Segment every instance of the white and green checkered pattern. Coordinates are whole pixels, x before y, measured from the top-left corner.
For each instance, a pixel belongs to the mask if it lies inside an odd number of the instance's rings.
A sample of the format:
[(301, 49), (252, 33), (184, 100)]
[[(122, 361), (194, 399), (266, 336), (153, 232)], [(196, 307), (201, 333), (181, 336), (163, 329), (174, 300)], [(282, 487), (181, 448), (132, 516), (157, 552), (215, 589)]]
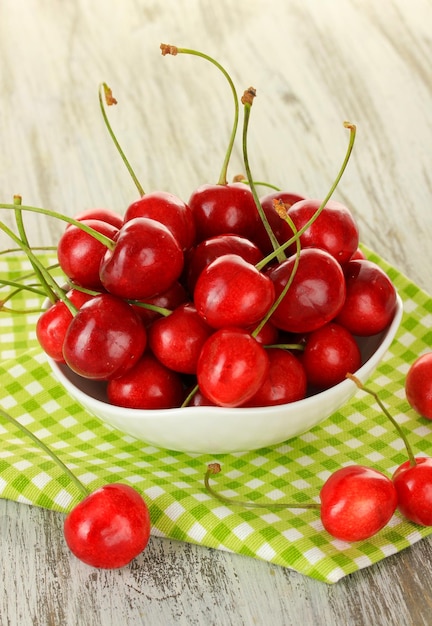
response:
[[(217, 488), (226, 495), (262, 502), (292, 500), (300, 502), (315, 499), (324, 480), (338, 467), (353, 462), (372, 465), (389, 474), (406, 459), (403, 443), (371, 397), (359, 390), (353, 401), (318, 427), (297, 438), (273, 447), (251, 452), (215, 456), (192, 455), (155, 448), (106, 426), (80, 408), (53, 378), (35, 338), (36, 314), (31, 311), (41, 300), (26, 292), (21, 299), (13, 299), (13, 306), (23, 308), (28, 313), (12, 315), (4, 311), (0, 313), (0, 406), (30, 429), (60, 456), (82, 482), (92, 489), (106, 482), (121, 481), (132, 485), (141, 492), (149, 505), (154, 534), (246, 555), (291, 568), (316, 579), (331, 583), (354, 571), (368, 566), (409, 546), (432, 532), (432, 528), (423, 528), (405, 521), (397, 513), (383, 531), (367, 541), (351, 544), (332, 539), (323, 529), (317, 511), (289, 510), (275, 513), (265, 509), (246, 509), (236, 505), (228, 506), (208, 496), (202, 480), (209, 462), (218, 461), (223, 471), (217, 478)], [(416, 415), (405, 401), (404, 378), (413, 359), (432, 347), (432, 299), (397, 271), (371, 252), (368, 257), (380, 264), (391, 276), (404, 302), (405, 313), (397, 338), (368, 385), (376, 388), (394, 416), (407, 429), (415, 454), (432, 455), (432, 423)], [(65, 512), (71, 509), (81, 497), (76, 488), (54, 463), (16, 428), (0, 421), (0, 497)], [(19, 255), (0, 257), (0, 279), (11, 279), (29, 270), (28, 262)]]

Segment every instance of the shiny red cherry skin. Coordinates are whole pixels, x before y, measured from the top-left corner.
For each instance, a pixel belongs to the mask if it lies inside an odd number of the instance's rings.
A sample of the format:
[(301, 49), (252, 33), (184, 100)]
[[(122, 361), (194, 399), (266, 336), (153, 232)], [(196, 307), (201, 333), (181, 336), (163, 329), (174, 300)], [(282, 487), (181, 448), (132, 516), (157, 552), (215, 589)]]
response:
[(361, 353), (355, 337), (345, 328), (334, 322), (330, 322), (310, 333), (306, 338), (304, 350), (300, 358), (305, 370), (309, 385), (321, 389), (325, 389), (337, 384), (345, 379), (347, 373), (355, 373), (361, 365)]
[(65, 519), (64, 526), (64, 536), (67, 544), (72, 553), (80, 560), (90, 566), (103, 569), (115, 569), (123, 567), (129, 563), (146, 548), (150, 536), (151, 524), (149, 510), (142, 496), (134, 489), (126, 484), (112, 483), (101, 487), (87, 496), (76, 506), (72, 509)]
[(149, 346), (156, 358), (167, 367), (177, 372), (188, 374), (195, 374), (198, 360), (203, 344), (214, 331), (197, 312), (194, 304), (188, 303), (176, 308), (169, 316), (161, 318), (153, 323), (148, 331), (148, 340)]
[(187, 262), (187, 284), (191, 294), (193, 294), (196, 282), (201, 272), (215, 259), (225, 254), (236, 254), (240, 256), (245, 260), (254, 265), (263, 259), (263, 255), (259, 248), (249, 240), (238, 235), (230, 234), (223, 234), (205, 240), (201, 242), (190, 251)]
[(167, 290), (180, 276), (183, 270), (184, 258), (183, 253), (179, 244), (169, 229), (158, 221), (148, 218), (137, 217), (126, 222), (116, 236), (114, 249), (107, 251), (100, 265), (100, 277), (103, 287), (112, 294), (127, 299), (142, 300), (154, 296)]
[(254, 395), (266, 378), (269, 367), (269, 359), (265, 349), (245, 330), (237, 328), (219, 329), (210, 336), (204, 344), (197, 364), (197, 379), (200, 390), (207, 398), (218, 406), (235, 407), (242, 405)]
[[(64, 363), (63, 350), (63, 345), (66, 332), (73, 318), (71, 311), (62, 300), (59, 300), (43, 312), (39, 317), (36, 324), (36, 335), (39, 343), (47, 355), (57, 362)], [(92, 298), (92, 296), (75, 289), (67, 291), (66, 296), (78, 310), (86, 302)]]
[(239, 235), (252, 240), (257, 227), (259, 218), (254, 199), (249, 187), (242, 183), (230, 183), (225, 185), (217, 185), (205, 184), (194, 191), (189, 199), (188, 203), (193, 213), (197, 231), (196, 243), (217, 235), (230, 233)]
[(368, 336), (376, 334), (386, 329), (393, 319), (397, 304), (397, 293), (394, 285), (386, 273), (376, 264), (368, 260), (356, 259), (347, 263), (344, 268), (346, 287), (346, 298), (343, 306), (337, 315), (335, 321), (349, 330), (353, 335)]
[[(330, 200), (319, 215), (300, 237), (301, 248), (314, 247), (328, 251), (342, 266), (348, 262), (357, 249), (359, 242), (359, 229), (350, 210), (340, 202)], [(315, 199), (306, 199), (292, 205), (287, 213), (299, 232), (313, 217), (323, 201)], [(295, 244), (292, 245), (291, 252), (295, 253)]]
[[(104, 208), (99, 208), (90, 208), (83, 211), (74, 216), (74, 220), (81, 221), (91, 219), (93, 219), (105, 222), (114, 226), (119, 230), (123, 224), (123, 217), (118, 213), (110, 209)], [(70, 228), (72, 224), (68, 224), (65, 228)]]
[(279, 405), (301, 400), (306, 396), (307, 386), (307, 381), (306, 374), (301, 362), (289, 351), (278, 348), (270, 348), (266, 350), (269, 360), (269, 371), (263, 383), (251, 399), (241, 406), (254, 407), (261, 407)]
[(107, 389), (108, 400), (111, 404), (128, 408), (150, 410), (175, 408), (181, 406), (184, 396), (183, 384), (179, 374), (169, 369), (160, 362), (150, 353), (146, 352), (134, 367), (121, 376), (108, 382)]
[[(344, 275), (340, 265), (328, 252), (318, 249), (308, 248), (300, 251), (300, 259), (297, 271), (287, 292), (271, 317), (272, 323), (280, 329), (292, 333), (305, 333), (313, 331), (333, 319), (339, 312), (344, 304), (346, 291)], [(268, 274), (275, 286), (276, 298), (278, 298), (291, 275), (295, 264), (295, 255), (268, 270)]]
[(134, 366), (143, 353), (147, 343), (147, 333), (139, 317), (128, 303), (110, 294), (102, 294), (94, 297), (83, 305), (72, 319), (66, 332), (63, 345), (63, 357), (68, 366), (76, 373), (86, 378), (97, 380), (106, 380), (120, 376)]
[[(107, 250), (106, 246), (94, 237), (75, 225), (69, 225), (62, 234), (57, 245), (57, 256), (61, 268), (71, 282), (91, 290), (102, 290), (102, 285), (99, 273), (100, 264)], [(87, 219), (80, 222), (111, 239), (115, 238), (119, 231), (116, 227), (103, 221), (92, 219)]]
[(420, 457), (416, 459), (416, 464), (412, 466), (409, 460), (397, 468), (393, 475), (392, 479), (398, 495), (398, 508), (404, 517), (417, 524), (424, 526), (432, 526), (432, 458), (426, 457)]
[(227, 326), (248, 327), (260, 321), (270, 308), (274, 301), (275, 291), (271, 279), (241, 257), (235, 254), (226, 254), (212, 261), (201, 273), (196, 284), (194, 292), (194, 304), (199, 314), (212, 328), (222, 328)]
[[(292, 235), (291, 229), (286, 221), (279, 216), (275, 209), (275, 202), (282, 201), (287, 210), (294, 204), (304, 199), (305, 197), (291, 192), (278, 191), (267, 194), (260, 199), (261, 206), (266, 216), (272, 230), (278, 242), (281, 244), (287, 241)], [(265, 228), (261, 220), (260, 220), (256, 231), (253, 240), (264, 255), (270, 254), (273, 250), (272, 244)]]
[(324, 527), (333, 537), (348, 542), (355, 542), (365, 540), (371, 537), (381, 530), (389, 522), (395, 511), (398, 503), (397, 494), (394, 484), (387, 476), (375, 469), (357, 465), (350, 465), (335, 471), (326, 481), (320, 491), (321, 511), (321, 520)]
[(188, 249), (195, 244), (195, 223), (192, 211), (188, 205), (175, 195), (171, 193), (163, 191), (156, 191), (147, 193), (138, 200), (132, 203), (126, 210), (124, 217), (124, 223), (138, 217), (144, 217), (153, 219), (165, 225), (173, 234), (183, 251)]
[(405, 389), (406, 397), (410, 405), (418, 414), (427, 419), (432, 420), (432, 353), (428, 352), (418, 357), (411, 365), (408, 371), (405, 381)]

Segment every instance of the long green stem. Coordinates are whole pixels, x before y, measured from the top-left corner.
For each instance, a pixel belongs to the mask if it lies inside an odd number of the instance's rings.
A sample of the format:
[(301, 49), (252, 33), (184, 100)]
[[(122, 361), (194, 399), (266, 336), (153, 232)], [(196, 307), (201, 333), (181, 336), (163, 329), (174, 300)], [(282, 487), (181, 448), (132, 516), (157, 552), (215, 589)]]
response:
[(48, 455), (68, 476), (72, 482), (76, 485), (80, 492), (85, 496), (89, 495), (89, 491), (83, 484), (71, 471), (51, 449), (33, 433), (23, 425), (0, 408), (0, 416), (12, 425), (17, 427)]
[[(15, 213), (15, 218), (18, 232), (22, 242), (23, 242), (27, 249), (31, 248), (29, 242), (25, 228), (22, 211), (17, 208), (22, 205), (22, 198), (18, 195), (14, 195), (14, 205), (16, 206)], [(45, 278), (43, 273), (30, 257), (29, 259), (34, 271), (34, 272), (44, 290), (45, 293), (51, 302), (55, 302), (55, 294), (50, 285)]]
[(318, 217), (325, 207), (336, 189), (344, 173), (349, 161), (354, 145), (356, 134), (356, 126), (348, 122), (344, 122), (344, 127), (350, 131), (348, 147), (341, 167), (328, 193), (318, 208), (309, 220), (305, 223), (303, 227), (288, 240), (262, 260), (256, 267), (261, 269), (276, 257), (280, 250), (285, 250), (295, 242), (311, 225)]
[(255, 96), (255, 91), (253, 88), (249, 88), (243, 96), (242, 101), (244, 105), (244, 118), (242, 142), (244, 163), (245, 167), (247, 180), (251, 190), (258, 213), (275, 252), (275, 255), (279, 263), (282, 263), (286, 258), (285, 252), (281, 247), (273, 231), (259, 199), (252, 176), (249, 162), (247, 142), (249, 122), (253, 99)]
[(219, 185), (227, 185), (227, 172), (238, 127), (239, 109), (239, 100), (235, 86), (230, 76), (223, 66), (213, 58), (202, 52), (186, 48), (183, 48), (166, 44), (161, 44), (160, 46), (163, 56), (169, 54), (174, 56), (180, 53), (200, 57), (210, 62), (220, 70), (228, 82), (233, 96), (234, 106), (234, 118), (228, 146), (223, 163), (218, 182)]
[(7, 210), (27, 211), (42, 214), (60, 220), (78, 227), (79, 228), (96, 239), (110, 250), (113, 250), (115, 246), (115, 242), (113, 240), (92, 228), (86, 224), (73, 218), (54, 211), (49, 209), (44, 209), (44, 208), (25, 205), (19, 205), (3, 203), (0, 203), (0, 209)]
[[(292, 284), (300, 262), (300, 255), (301, 249), (299, 236), (296, 240), (296, 254), (291, 272), (289, 277), (281, 292), (274, 302), (269, 310), (259, 324), (252, 333), (252, 337), (256, 337), (282, 301)], [(295, 225), (285, 209), (284, 217), (294, 234), (298, 233)]]
[(145, 192), (124, 152), (120, 145), (112, 128), (105, 110), (104, 99), (105, 97), (105, 102), (111, 104), (109, 105), (117, 104), (117, 101), (113, 98), (111, 90), (106, 83), (102, 83), (99, 88), (99, 103), (105, 125), (115, 146), (127, 169), (141, 197), (145, 195)]
[(409, 460), (411, 466), (415, 466), (417, 463), (413, 452), (410, 444), (406, 435), (404, 431), (400, 425), (393, 417), (383, 403), (376, 392), (369, 388), (364, 386), (358, 378), (352, 374), (348, 373), (346, 377), (354, 382), (357, 386), (360, 389), (373, 397), (383, 412), (393, 425), (397, 431), (399, 435), (403, 441), (406, 449)]
[(214, 497), (224, 503), (231, 505), (237, 505), (249, 508), (256, 508), (274, 510), (299, 509), (309, 509), (320, 510), (320, 504), (313, 502), (298, 504), (300, 503), (291, 502), (277, 503), (273, 502), (261, 503), (249, 501), (243, 501), (227, 497), (216, 491), (210, 484), (210, 477), (220, 472), (221, 468), (218, 463), (211, 463), (208, 467), (204, 477), (204, 483), (207, 491)]

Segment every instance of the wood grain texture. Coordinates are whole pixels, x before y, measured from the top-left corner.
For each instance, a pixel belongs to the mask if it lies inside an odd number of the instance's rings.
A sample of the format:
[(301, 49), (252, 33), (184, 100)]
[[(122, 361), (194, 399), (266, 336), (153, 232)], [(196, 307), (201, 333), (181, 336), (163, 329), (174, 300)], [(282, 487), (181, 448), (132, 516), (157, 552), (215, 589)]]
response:
[[(120, 104), (110, 112), (111, 122), (145, 190), (167, 189), (186, 199), (199, 184), (217, 181), (232, 124), (232, 98), (225, 80), (214, 67), (188, 55), (161, 58), (158, 44), (165, 42), (202, 50), (216, 57), (231, 73), (240, 91), (252, 84), (258, 93), (252, 112), (248, 143), (254, 177), (309, 196), (324, 197), (342, 162), (348, 139), (343, 120), (354, 122), (359, 130), (353, 157), (334, 197), (351, 207), (360, 225), (362, 240), (425, 289), (432, 292), (432, 176), (431, 169), (432, 125), (432, 4), (430, 0), (288, 0), (213, 1), (209, 0), (91, 0), (0, 0), (0, 201), (9, 202), (14, 194), (22, 194), (24, 203), (51, 208), (70, 216), (90, 206), (104, 206), (123, 211), (138, 194), (103, 125), (97, 97), (99, 82), (108, 82)], [(62, 515), (0, 500), (0, 545), (1, 557), (0, 606), (1, 624), (76, 626), (158, 624), (213, 625), (296, 624), (417, 626), (431, 624), (432, 541), (426, 540), (330, 587), (267, 563), (154, 537), (145, 553), (129, 568), (113, 572), (93, 571), (71, 557), (63, 544)], [(25, 215), (33, 245), (54, 245), (63, 227), (57, 221)], [(230, 178), (244, 170), (240, 141), (231, 157)], [(0, 250), (12, 246), (4, 234), (0, 233)], [(3, 211), (2, 219), (12, 226), (12, 217)]]

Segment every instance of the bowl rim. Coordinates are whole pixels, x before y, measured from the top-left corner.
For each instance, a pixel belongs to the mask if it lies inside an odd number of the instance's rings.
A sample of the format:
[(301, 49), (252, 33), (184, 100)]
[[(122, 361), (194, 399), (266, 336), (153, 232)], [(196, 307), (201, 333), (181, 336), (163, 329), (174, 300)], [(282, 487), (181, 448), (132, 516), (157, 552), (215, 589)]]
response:
[[(163, 409), (138, 409), (114, 405), (94, 397), (86, 393), (74, 384), (62, 370), (68, 365), (58, 363), (47, 355), (46, 357), (55, 376), (59, 381), (75, 398), (86, 406), (90, 404), (94, 407), (98, 407), (100, 411), (117, 415), (121, 412), (130, 419), (149, 420), (156, 418), (160, 420), (177, 416), (188, 419), (196, 419), (198, 409), (210, 415), (233, 412), (239, 415), (253, 415), (265, 411), (267, 416), (274, 414), (279, 414), (282, 410), (291, 411), (295, 409), (299, 411), (316, 402), (323, 393), (328, 396), (348, 393), (348, 389), (355, 386), (354, 382), (347, 379), (327, 389), (294, 402), (276, 405), (271, 405), (263, 407), (244, 407), (192, 406)], [(402, 298), (396, 293), (396, 306), (393, 319), (389, 326), (384, 330), (381, 342), (375, 351), (354, 374), (364, 383), (370, 374), (371, 364), (378, 365), (393, 342), (401, 322), (404, 310)]]

